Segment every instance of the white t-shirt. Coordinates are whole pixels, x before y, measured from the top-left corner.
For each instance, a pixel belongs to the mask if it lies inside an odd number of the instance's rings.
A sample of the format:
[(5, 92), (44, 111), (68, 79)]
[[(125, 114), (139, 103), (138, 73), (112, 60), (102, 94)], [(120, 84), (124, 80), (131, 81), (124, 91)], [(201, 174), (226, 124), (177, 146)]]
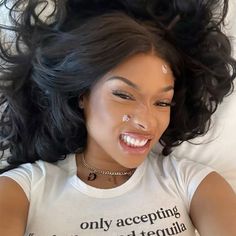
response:
[(156, 155), (152, 153), (137, 169), (127, 182), (119, 186), (112, 189), (100, 189), (92, 187), (86, 184), (79, 179), (76, 174), (77, 167), (74, 154), (68, 155), (66, 159), (53, 164), (41, 161), (38, 161), (34, 164), (25, 164), (13, 170), (7, 172), (2, 174), (15, 180), (23, 189), (30, 202), (30, 206), (26, 231), (25, 236), (79, 236), (84, 235), (99, 236), (103, 235), (112, 236), (166, 236), (170, 235), (189, 236), (195, 235), (195, 231), (188, 214), (191, 200), (196, 189), (205, 176), (213, 170), (208, 167), (188, 160), (177, 160), (172, 156), (164, 157)]

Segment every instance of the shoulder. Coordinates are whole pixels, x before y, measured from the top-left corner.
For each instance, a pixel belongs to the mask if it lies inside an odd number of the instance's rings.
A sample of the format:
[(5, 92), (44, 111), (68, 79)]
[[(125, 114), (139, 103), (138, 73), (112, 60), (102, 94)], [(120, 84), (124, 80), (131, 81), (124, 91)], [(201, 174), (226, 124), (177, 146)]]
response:
[(152, 166), (155, 166), (158, 170), (160, 172), (164, 175), (168, 175), (168, 177), (170, 173), (177, 175), (180, 177), (186, 176), (184, 177), (203, 174), (212, 172), (213, 170), (212, 168), (208, 166), (198, 162), (184, 158), (180, 159), (181, 158), (177, 158), (172, 154), (165, 156), (161, 155), (155, 152), (151, 152), (149, 156), (149, 160)]
[(7, 177), (13, 180), (22, 188), (26, 195), (29, 201), (30, 199), (30, 194), (33, 189), (40, 183), (42, 184), (45, 182), (56, 181), (57, 178), (62, 178), (68, 175), (69, 175), (69, 173), (74, 171), (75, 166), (73, 165), (74, 163), (73, 154), (72, 154), (70, 155), (69, 155), (63, 160), (53, 163), (49, 163), (41, 160), (37, 161), (34, 163), (29, 163), (23, 164), (16, 168), (6, 172), (1, 175), (0, 178), (1, 180), (1, 177)]
[(194, 195), (191, 205), (191, 209), (190, 213), (192, 220), (201, 235), (236, 235), (235, 219), (236, 217), (236, 196), (233, 190), (227, 182), (220, 175), (215, 172), (213, 172), (206, 177), (199, 186)]
[(149, 163), (149, 168), (151, 168), (155, 174), (158, 181), (162, 181), (164, 185), (172, 186), (178, 193), (181, 197), (186, 202), (188, 210), (190, 209), (190, 205), (194, 194), (198, 187), (205, 178), (207, 176), (214, 171), (212, 168), (203, 164), (186, 159), (178, 159), (172, 154), (168, 156), (159, 155), (153, 151), (148, 157)]
[(11, 235), (23, 235), (25, 228), (26, 225), (29, 206), (29, 202), (24, 192), (18, 184), (13, 180), (7, 177), (4, 176), (0, 178), (0, 220), (0, 235), (10, 236)]

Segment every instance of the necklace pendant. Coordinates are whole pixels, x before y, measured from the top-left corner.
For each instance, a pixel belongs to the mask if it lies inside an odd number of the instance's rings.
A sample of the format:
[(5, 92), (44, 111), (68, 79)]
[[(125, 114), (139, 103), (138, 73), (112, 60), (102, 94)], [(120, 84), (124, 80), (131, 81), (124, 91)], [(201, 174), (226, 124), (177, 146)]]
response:
[(87, 180), (90, 181), (94, 181), (97, 177), (97, 175), (96, 174), (91, 172), (92, 173), (89, 173)]

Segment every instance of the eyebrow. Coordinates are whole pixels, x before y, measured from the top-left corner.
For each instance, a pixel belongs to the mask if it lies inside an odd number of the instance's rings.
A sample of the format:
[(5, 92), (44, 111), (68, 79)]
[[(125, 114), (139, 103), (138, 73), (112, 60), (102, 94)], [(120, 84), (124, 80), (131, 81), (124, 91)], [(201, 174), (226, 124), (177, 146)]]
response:
[[(125, 83), (131, 87), (135, 89), (140, 91), (141, 90), (139, 86), (135, 84), (131, 81), (126, 78), (125, 78), (121, 76), (112, 76), (114, 77), (110, 77), (107, 81), (114, 80), (119, 80)], [(171, 90), (174, 90), (174, 86), (170, 85), (171, 86), (167, 86), (161, 89), (161, 92), (167, 92)]]

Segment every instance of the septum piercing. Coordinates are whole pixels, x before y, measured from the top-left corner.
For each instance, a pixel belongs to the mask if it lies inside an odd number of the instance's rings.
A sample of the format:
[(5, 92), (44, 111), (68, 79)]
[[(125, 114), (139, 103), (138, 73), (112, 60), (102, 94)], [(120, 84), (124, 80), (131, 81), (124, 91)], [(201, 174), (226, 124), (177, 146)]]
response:
[(165, 74), (169, 73), (168, 72), (168, 68), (166, 64), (163, 64), (162, 67), (162, 72)]
[(124, 122), (128, 122), (131, 118), (131, 116), (127, 114), (125, 114), (122, 118), (123, 123)]

